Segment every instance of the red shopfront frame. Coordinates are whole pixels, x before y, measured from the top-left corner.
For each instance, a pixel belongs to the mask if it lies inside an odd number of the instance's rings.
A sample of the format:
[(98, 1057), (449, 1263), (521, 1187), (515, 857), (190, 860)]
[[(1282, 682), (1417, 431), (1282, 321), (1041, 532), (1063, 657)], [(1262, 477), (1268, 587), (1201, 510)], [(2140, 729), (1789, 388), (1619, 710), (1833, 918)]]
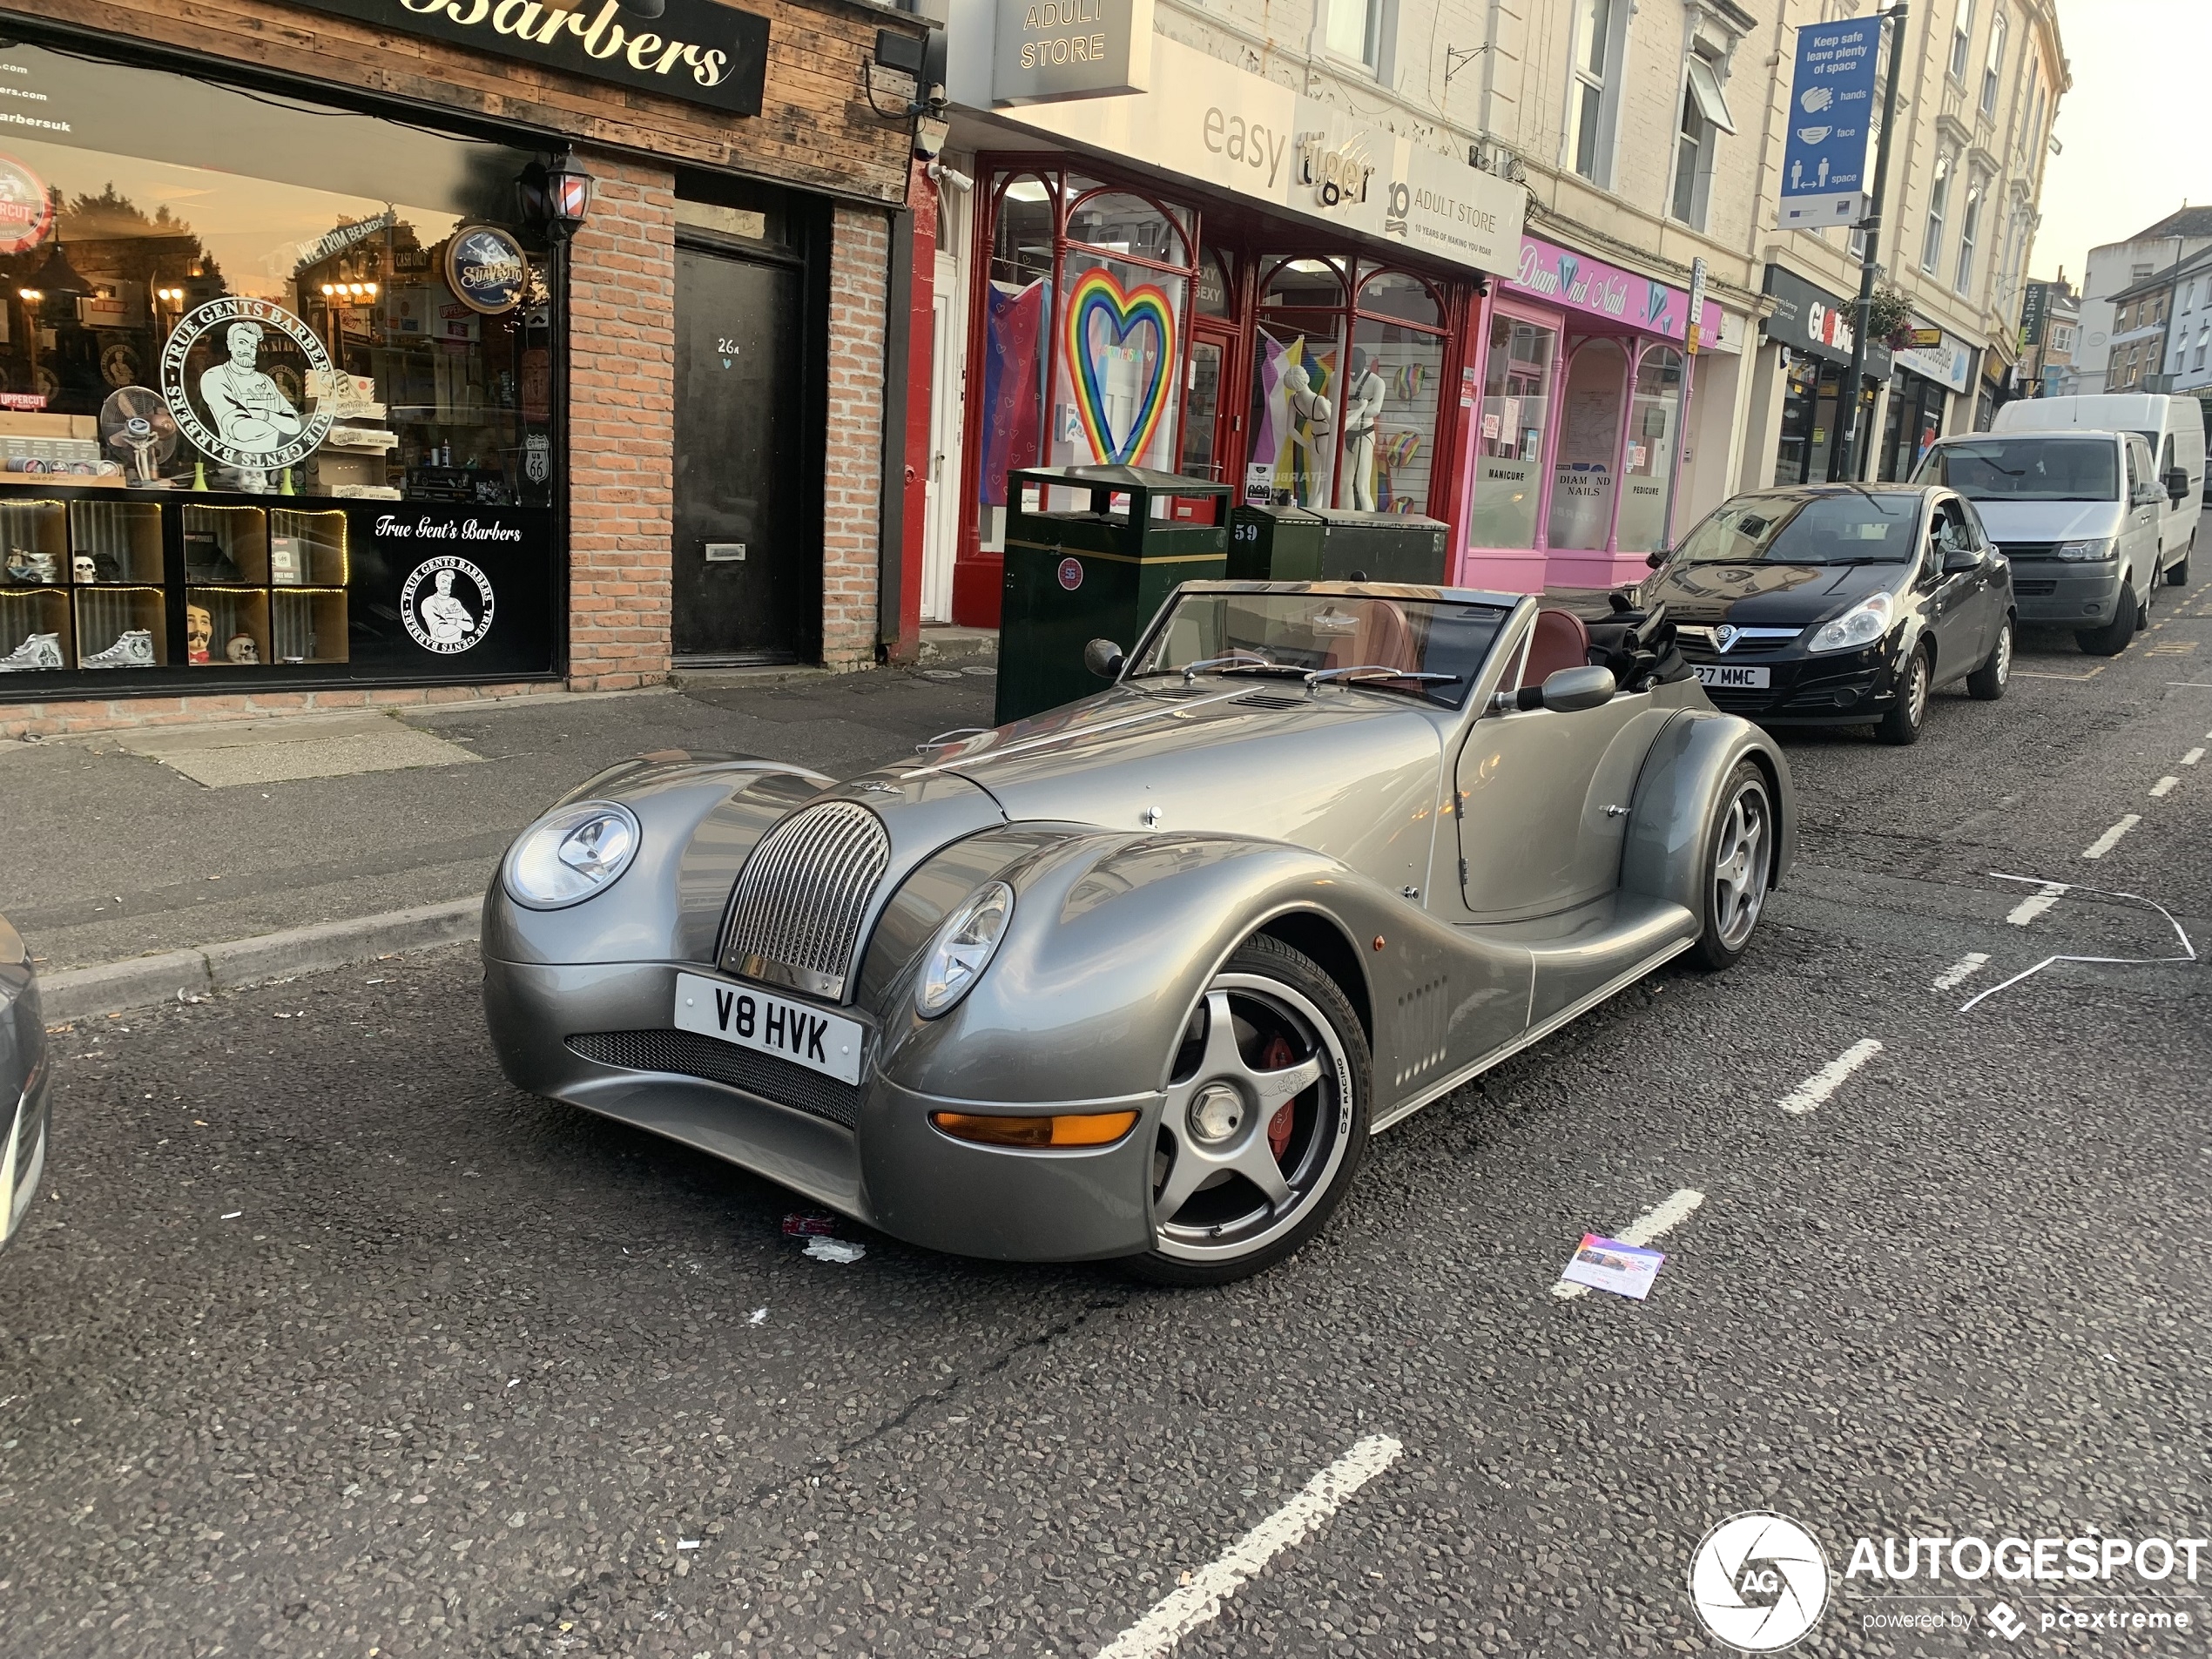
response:
[[(1459, 393), (1470, 342), (1481, 341), (1483, 280), (1476, 273), (1378, 257), (1354, 240), (1233, 204), (1207, 205), (1077, 157), (1016, 152), (978, 157), (979, 212), (974, 214), (968, 387), (961, 453), (961, 516), (953, 583), (953, 619), (961, 626), (997, 626), (1003, 566), (1001, 553), (982, 546), (983, 469), (991, 461), (1031, 466), (1048, 448), (1060, 369), (1059, 284), (1070, 249), (1184, 278), (1184, 300), (1177, 318), (1173, 418), (1178, 455), (1190, 412), (1190, 347), (1202, 335), (1221, 341), (1225, 323), (1232, 347), (1223, 354), (1218, 407), (1230, 417), (1220, 421), (1213, 460), (1217, 476), (1241, 483), (1252, 441), (1253, 377), (1258, 361), (1258, 286), (1264, 274), (1289, 257), (1333, 261), (1345, 277), (1339, 340), (1347, 366), (1360, 324), (1396, 326), (1438, 338), (1442, 352), (1434, 385), (1430, 469), (1424, 510), (1453, 524), (1453, 546), (1462, 545), (1469, 408)], [(1008, 185), (1028, 179), (1042, 184), (1050, 210), (1049, 254), (1041, 263), (1050, 274), (1036, 365), (1041, 407), (1031, 455), (986, 455), (983, 440), (991, 398), (989, 308), (999, 226)], [(1183, 231), (1186, 265), (1155, 260), (1069, 238), (1069, 222), (1083, 203), (1107, 192), (1142, 198)], [(1437, 300), (1438, 327), (1361, 308), (1366, 285), (1383, 276), (1413, 278)], [(1196, 292), (1199, 264), (1204, 254), (1219, 254), (1228, 268), (1229, 316), (1199, 319)], [(1346, 434), (1342, 419), (1333, 421), (1332, 478), (1340, 477)]]

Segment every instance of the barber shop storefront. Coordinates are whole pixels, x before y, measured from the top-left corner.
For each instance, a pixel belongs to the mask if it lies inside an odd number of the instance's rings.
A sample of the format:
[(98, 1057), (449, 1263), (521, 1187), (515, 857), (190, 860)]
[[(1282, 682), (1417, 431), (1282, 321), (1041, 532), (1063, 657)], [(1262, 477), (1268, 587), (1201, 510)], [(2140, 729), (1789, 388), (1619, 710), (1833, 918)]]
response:
[[(996, 624), (1008, 471), (1027, 465), (1130, 464), (1230, 482), (1242, 502), (1430, 516), (1463, 524), (1462, 348), (1478, 317), (1484, 272), (1512, 267), (1522, 191), (1386, 132), (1352, 129), (1342, 114), (1159, 37), (1150, 92), (1015, 112), (1086, 147), (1051, 153), (984, 151), (977, 157), (975, 246), (968, 302), (963, 523), (952, 590), (956, 621)], [(1112, 148), (1150, 166), (1132, 167), (1096, 152)]]
[[(1683, 415), (1692, 381), (1685, 340), (1690, 298), (1686, 291), (1534, 236), (1523, 236), (1514, 274), (1497, 284), (1482, 320), (1483, 351), (1468, 367), (1470, 402), (1479, 397), (1472, 433), (1467, 544), (1461, 579), (1473, 585), (1524, 591), (1552, 586), (1608, 587), (1644, 574), (1644, 555), (1665, 544), (1682, 454)], [(1719, 331), (1720, 308), (1708, 300), (1701, 324), (1708, 341)]]
[[(1853, 333), (1851, 319), (1853, 303), (1819, 288), (1777, 266), (1768, 266), (1764, 290), (1776, 300), (1776, 309), (1763, 323), (1767, 340), (1783, 354), (1785, 386), (1779, 440), (1773, 460), (1772, 482), (1778, 485), (1831, 482), (1849, 475), (1852, 401), (1844, 389), (1852, 354)], [(1890, 374), (1892, 361), (1888, 347), (1869, 341), (1857, 398), (1859, 420), (1871, 422), (1879, 383)]]
[[(825, 301), (832, 205), (768, 179), (781, 158), (743, 156), (747, 122), (781, 98), (765, 78), (770, 17), (699, 0), (616, 0), (474, 28), (463, 8), (339, 0), (309, 10), (250, 0), (228, 24), (117, 8), (94, 42), (57, 17), (7, 17), (0, 74), (11, 119), (0, 136), (0, 702), (280, 693), (556, 681), (576, 666), (658, 678), (687, 636), (792, 656), (819, 653), (824, 629), (820, 544)], [(908, 145), (903, 126), (860, 145), (862, 185), (895, 199)], [(668, 486), (671, 404), (678, 439), (722, 463), (713, 483)], [(752, 549), (737, 583), (717, 588), (685, 534)], [(654, 150), (732, 160), (728, 170), (652, 162)], [(602, 504), (609, 484), (630, 491), (617, 527)], [(385, 53), (392, 30), (414, 37), (401, 69)]]

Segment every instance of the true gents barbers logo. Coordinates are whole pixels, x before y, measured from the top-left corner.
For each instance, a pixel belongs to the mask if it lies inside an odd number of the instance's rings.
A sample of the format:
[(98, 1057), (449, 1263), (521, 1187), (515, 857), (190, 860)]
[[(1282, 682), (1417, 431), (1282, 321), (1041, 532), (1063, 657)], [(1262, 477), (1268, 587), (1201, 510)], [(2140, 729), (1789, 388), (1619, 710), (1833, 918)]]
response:
[(648, 20), (614, 0), (584, 0), (575, 5), (542, 0), (307, 0), (316, 8), (636, 88), (738, 115), (758, 115), (762, 108), (769, 27), (766, 18), (709, 0), (665, 0), (664, 10)]
[(253, 476), (256, 485), (266, 482), (266, 474), (294, 465), (321, 445), (334, 421), (329, 407), (310, 396), (301, 408), (262, 365), (266, 349), (273, 343), (289, 343), (307, 361), (306, 386), (328, 385), (333, 365), (320, 340), (301, 319), (270, 301), (233, 295), (203, 304), (182, 316), (164, 345), (159, 366), (162, 394), (183, 435), (206, 457)]
[[(1979, 1623), (1989, 1637), (2009, 1642), (2032, 1632), (2192, 1633), (2200, 1624), (2200, 1612), (2183, 1602), (2203, 1570), (2212, 1570), (2212, 1539), (2185, 1537), (1919, 1535), (1856, 1538), (1837, 1585), (1820, 1543), (1798, 1522), (1767, 1511), (1733, 1515), (1708, 1532), (1693, 1555), (1687, 1588), (1705, 1628), (1723, 1645), (1745, 1653), (1774, 1652), (1793, 1645), (1817, 1629), (1836, 1588), (1859, 1590), (1855, 1614), (1863, 1631), (1958, 1633)], [(1935, 1605), (1947, 1596), (1968, 1604), (1991, 1590), (2028, 1603), (2025, 1616), (2004, 1598), (1979, 1610)]]

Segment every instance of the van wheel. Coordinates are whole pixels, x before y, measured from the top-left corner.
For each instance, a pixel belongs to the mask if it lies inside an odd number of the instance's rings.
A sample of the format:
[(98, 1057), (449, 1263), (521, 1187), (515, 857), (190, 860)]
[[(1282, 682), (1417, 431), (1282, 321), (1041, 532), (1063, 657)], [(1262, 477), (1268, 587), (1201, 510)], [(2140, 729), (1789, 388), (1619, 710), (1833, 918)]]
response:
[(2114, 658), (2124, 651), (2136, 631), (2132, 590), (2123, 585), (2115, 602), (2115, 615), (2111, 622), (2102, 629), (2077, 631), (2075, 637), (2080, 650), (2087, 654)]
[(2167, 568), (2166, 578), (2168, 584), (2176, 587), (2186, 586), (2188, 577), (2188, 557), (2185, 556)]

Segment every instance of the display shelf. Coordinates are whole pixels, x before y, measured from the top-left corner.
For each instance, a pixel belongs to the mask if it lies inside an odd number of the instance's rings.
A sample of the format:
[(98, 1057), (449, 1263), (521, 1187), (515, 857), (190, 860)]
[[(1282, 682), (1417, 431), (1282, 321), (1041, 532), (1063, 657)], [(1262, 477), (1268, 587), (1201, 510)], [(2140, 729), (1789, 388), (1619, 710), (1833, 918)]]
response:
[(32, 635), (53, 635), (62, 662), (46, 666), (67, 665), (74, 661), (70, 596), (64, 588), (0, 589), (0, 661), (14, 656)]
[[(186, 590), (186, 604), (206, 610), (211, 621), (207, 661), (194, 666), (234, 666), (266, 664), (273, 660), (271, 653), (269, 593), (258, 588), (195, 586)], [(241, 637), (252, 641), (253, 649), (249, 657), (233, 656), (232, 644)], [(187, 611), (187, 638), (191, 637), (191, 612)]]
[(94, 582), (139, 585), (161, 585), (164, 582), (163, 532), (160, 505), (152, 502), (76, 502), (68, 504), (69, 528), (73, 554), (93, 559)]
[[(166, 613), (163, 590), (158, 587), (93, 586), (76, 590), (77, 665), (80, 667), (110, 666), (125, 667), (165, 665), (168, 661)], [(126, 633), (141, 632), (146, 636), (145, 649), (152, 661), (124, 661), (110, 664), (96, 664), (93, 659), (110, 651)]]
[(226, 572), (214, 578), (219, 582), (265, 586), (269, 581), (267, 509), (255, 506), (233, 506), (191, 502), (184, 506), (181, 516), (187, 569), (216, 570), (215, 553), (227, 558), (235, 574)]
[(59, 586), (71, 581), (67, 515), (64, 502), (53, 500), (0, 501), (0, 566), (30, 560), (40, 586), (49, 581)]
[[(347, 516), (341, 509), (308, 510), (277, 509), (270, 516), (272, 585), (322, 588), (345, 586), (349, 579)], [(291, 554), (287, 576), (286, 551)]]
[(271, 660), (280, 663), (343, 663), (348, 660), (348, 621), (346, 594), (342, 590), (281, 589), (271, 592)]

